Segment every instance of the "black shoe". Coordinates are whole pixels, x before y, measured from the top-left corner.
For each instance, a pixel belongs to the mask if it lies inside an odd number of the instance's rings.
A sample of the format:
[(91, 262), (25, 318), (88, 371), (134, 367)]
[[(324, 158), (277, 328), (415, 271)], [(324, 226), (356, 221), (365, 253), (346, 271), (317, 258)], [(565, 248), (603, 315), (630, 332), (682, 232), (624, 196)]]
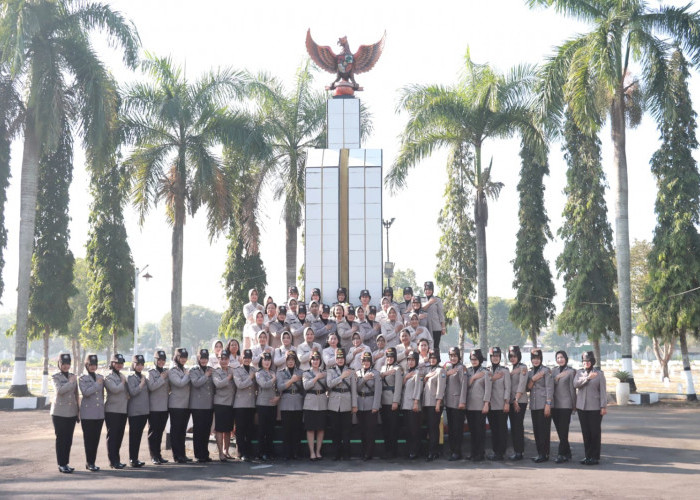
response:
[(126, 464), (119, 462), (115, 463), (110, 463), (110, 467), (114, 469), (124, 469), (126, 466)]
[(448, 459), (448, 461), (456, 461), (460, 459), (460, 458), (457, 454), (453, 453), (452, 453)]
[(554, 462), (558, 464), (568, 462), (569, 460), (569, 458), (565, 456), (561, 455), (559, 455), (555, 458)]
[(599, 459), (589, 459), (587, 463), (584, 465), (599, 465), (600, 462)]
[(66, 465), (59, 465), (58, 468), (59, 472), (69, 474), (73, 472), (73, 471), (71, 468)]
[(411, 460), (416, 460), (418, 458), (417, 454), (413, 453), (411, 453), (408, 455), (408, 459)]
[(588, 465), (590, 460), (588, 457), (585, 458), (579, 461), (580, 464), (584, 465)]
[(145, 464), (145, 462), (143, 462), (137, 459), (138, 460), (130, 460), (129, 464), (130, 464), (131, 467), (138, 468), (143, 467)]
[(66, 465), (66, 466), (70, 471), (71, 473), (76, 469), (70, 466), (71, 465)]
[(270, 461), (271, 459), (271, 457), (269, 455), (265, 454), (263, 454), (261, 458), (262, 461), (265, 462)]
[(157, 458), (159, 459), (160, 464), (165, 464), (169, 463), (169, 460), (165, 459), (161, 456)]
[(484, 461), (485, 458), (484, 455), (479, 455), (481, 456), (472, 456), (471, 459), (474, 462), (479, 462)]
[(434, 457), (432, 454), (428, 454), (426, 457), (425, 461), (428, 462), (429, 462), (433, 461)]
[(157, 457), (152, 457), (151, 462), (152, 460), (152, 464), (156, 465), (160, 465), (161, 463), (160, 459)]
[(188, 462), (187, 458), (183, 457), (174, 457), (174, 459), (175, 463), (182, 464), (187, 464)]
[(492, 454), (487, 457), (489, 461), (503, 461), (505, 456), (497, 454)]
[(532, 461), (535, 463), (542, 463), (548, 461), (548, 457), (547, 457), (543, 455), (539, 455), (535, 457), (532, 457)]
[(523, 459), (523, 454), (521, 453), (515, 453), (511, 455), (510, 454), (509, 459), (512, 461), (518, 461)]
[(94, 464), (86, 464), (85, 468), (90, 471), (92, 472), (96, 472), (100, 470), (100, 467), (99, 467)]

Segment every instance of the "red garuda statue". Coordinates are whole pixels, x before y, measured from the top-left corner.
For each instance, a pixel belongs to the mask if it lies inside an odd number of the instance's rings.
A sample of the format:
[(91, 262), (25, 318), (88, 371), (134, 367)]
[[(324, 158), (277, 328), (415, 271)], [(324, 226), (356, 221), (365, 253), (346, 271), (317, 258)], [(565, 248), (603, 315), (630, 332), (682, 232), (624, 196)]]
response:
[(335, 54), (329, 46), (320, 46), (312, 39), (309, 28), (307, 32), (306, 43), (307, 50), (312, 60), (321, 68), (331, 73), (336, 73), (336, 79), (326, 90), (335, 90), (334, 95), (354, 95), (354, 91), (364, 90), (355, 82), (354, 75), (369, 71), (377, 62), (383, 50), (386, 34), (376, 43), (371, 45), (361, 45), (357, 51), (353, 54), (350, 49), (346, 36), (339, 38), (337, 43), (342, 49), (341, 54)]

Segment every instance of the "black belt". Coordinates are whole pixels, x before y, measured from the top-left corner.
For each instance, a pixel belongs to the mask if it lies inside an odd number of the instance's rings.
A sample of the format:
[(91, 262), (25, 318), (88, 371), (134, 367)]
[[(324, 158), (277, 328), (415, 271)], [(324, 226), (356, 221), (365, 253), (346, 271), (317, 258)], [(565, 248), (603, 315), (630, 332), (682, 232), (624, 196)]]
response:
[(310, 392), (311, 394), (320, 395), (325, 394), (325, 391), (321, 390), (315, 390), (311, 391), (307, 391)]
[(301, 392), (296, 390), (290, 389), (288, 389), (283, 391), (283, 394), (290, 394), (294, 395), (296, 394), (300, 394)]
[(372, 392), (360, 392), (359, 391), (358, 396), (363, 397), (371, 397), (375, 394)]
[(351, 392), (350, 391), (350, 389), (334, 388), (333, 387), (332, 392), (343, 393)]
[(394, 391), (395, 387), (396, 386), (385, 386), (384, 385), (383, 390), (387, 390)]

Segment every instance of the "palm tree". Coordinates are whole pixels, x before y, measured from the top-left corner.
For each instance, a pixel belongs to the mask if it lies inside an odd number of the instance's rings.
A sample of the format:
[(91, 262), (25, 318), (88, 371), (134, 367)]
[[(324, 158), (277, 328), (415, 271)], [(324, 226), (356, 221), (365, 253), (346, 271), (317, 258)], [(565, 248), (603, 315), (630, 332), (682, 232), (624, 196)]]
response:
[[(689, 12), (690, 4), (683, 7), (662, 6), (652, 10), (645, 1), (597, 0), (527, 0), (530, 6), (553, 6), (557, 11), (592, 25), (590, 31), (571, 38), (558, 48), (542, 70), (541, 104), (543, 113), (560, 120), (568, 104), (579, 127), (589, 132), (597, 131), (609, 114), (617, 182), (615, 213), (616, 229), (615, 233), (621, 343), (623, 370), (632, 373), (631, 347), (631, 307), (628, 193), (626, 150), (626, 130), (630, 117), (629, 106), (634, 89), (640, 86), (647, 88), (648, 103), (657, 110), (668, 81), (667, 59), (675, 45), (679, 45), (695, 65), (700, 64), (700, 17), (697, 12)], [(630, 66), (637, 63), (641, 73), (632, 77)]]
[(487, 321), (488, 311), (487, 279), (486, 228), (488, 221), (488, 198), (497, 199), (503, 184), (492, 180), (492, 161), (487, 168), (482, 165), (482, 145), (487, 139), (511, 137), (518, 130), (543, 142), (542, 134), (533, 122), (527, 99), (535, 79), (534, 69), (527, 66), (516, 67), (505, 75), (496, 72), (486, 64), (477, 64), (473, 62), (467, 49), (462, 77), (456, 85), (448, 87), (437, 85), (411, 85), (402, 90), (398, 110), (408, 111), (409, 119), (402, 134), (400, 152), (385, 181), (391, 189), (395, 190), (405, 185), (409, 168), (430, 155), (436, 148), (447, 147), (453, 149), (464, 146), (474, 148), (475, 158), (473, 169), (468, 172), (468, 180), (476, 192), (474, 212), (477, 242), (477, 286), (479, 321), (479, 343), (482, 350), (488, 346)]
[(39, 160), (42, 154), (54, 151), (59, 144), (63, 131), (62, 124), (70, 122), (78, 126), (85, 145), (91, 158), (99, 158), (109, 152), (109, 129), (116, 116), (117, 94), (113, 80), (93, 49), (89, 37), (90, 30), (104, 31), (113, 45), (122, 49), (125, 63), (133, 67), (136, 63), (139, 40), (135, 28), (107, 5), (70, 0), (5, 0), (0, 21), (0, 64), (7, 67), (11, 78), (23, 84), (25, 97), (24, 143), (21, 178), (18, 291), (15, 342), (15, 367), (9, 395), (27, 395), (25, 362), (26, 358), (29, 290), (37, 195)]
[(142, 65), (152, 82), (135, 84), (125, 90), (123, 121), (128, 139), (136, 148), (126, 161), (132, 170), (134, 181), (133, 195), (142, 223), (152, 205), (165, 201), (168, 220), (172, 225), (172, 282), (171, 303), (172, 331), (171, 348), (177, 348), (181, 339), (183, 247), (185, 219), (188, 213), (193, 216), (202, 205), (207, 206), (208, 224), (211, 238), (226, 226), (230, 212), (231, 196), (221, 158), (216, 154), (216, 148), (223, 144), (262, 149), (262, 141), (255, 141), (249, 117), (243, 113), (231, 112), (226, 106), (232, 98), (242, 96), (244, 85), (243, 74), (227, 70), (208, 73), (194, 83), (189, 83), (181, 69), (173, 65), (171, 59), (148, 55)]
[(250, 93), (255, 102), (265, 130), (265, 137), (271, 149), (271, 154), (266, 163), (267, 178), (273, 187), (275, 199), (284, 199), (283, 214), (286, 232), (286, 278), (288, 286), (296, 283), (297, 269), (297, 234), (302, 222), (304, 198), (306, 150), (310, 148), (318, 148), (325, 147), (325, 119), (326, 101), (324, 93), (312, 90), (313, 76), (309, 59), (297, 71), (293, 92), (288, 92), (279, 80), (263, 72), (251, 78)]

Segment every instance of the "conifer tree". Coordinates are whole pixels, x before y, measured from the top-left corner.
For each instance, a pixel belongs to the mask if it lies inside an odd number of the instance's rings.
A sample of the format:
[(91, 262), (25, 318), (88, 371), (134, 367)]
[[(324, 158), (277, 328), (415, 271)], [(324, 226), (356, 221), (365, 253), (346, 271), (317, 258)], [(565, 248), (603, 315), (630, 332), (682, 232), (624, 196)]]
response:
[(657, 222), (648, 259), (649, 281), (645, 290), (645, 302), (643, 306), (650, 329), (661, 333), (664, 338), (679, 338), (687, 384), (687, 400), (692, 401), (697, 400), (694, 387), (688, 354), (687, 333), (697, 331), (700, 320), (700, 237), (696, 226), (700, 223), (700, 176), (693, 152), (698, 146), (695, 130), (697, 125), (687, 84), (689, 74), (686, 61), (679, 50), (672, 55), (669, 65), (669, 82), (660, 122), (661, 145), (651, 160), (651, 170), (657, 180), (658, 189), (655, 207)]
[(509, 312), (509, 318), (532, 340), (533, 346), (537, 347), (537, 337), (541, 329), (553, 319), (555, 308), (552, 300), (555, 294), (555, 290), (548, 261), (544, 257), (544, 246), (552, 237), (544, 204), (544, 188), (543, 177), (549, 173), (546, 148), (533, 146), (524, 136), (521, 142), (521, 162), (520, 179), (517, 187), (520, 199), (518, 216), (519, 222), (516, 245), (516, 258), (512, 261), (515, 277), (512, 287), (517, 290), (516, 299)]
[(612, 242), (612, 230), (607, 217), (607, 209), (604, 196), (605, 182), (601, 162), (600, 141), (597, 136), (586, 134), (577, 126), (570, 113), (567, 114), (564, 131), (564, 148), (567, 165), (567, 185), (565, 189), (567, 200), (563, 213), (564, 222), (558, 233), (565, 245), (556, 262), (559, 277), (563, 276), (566, 296), (562, 311), (557, 318), (557, 326), (560, 333), (579, 335), (585, 334), (594, 346), (597, 362), (600, 362), (600, 338), (608, 339), (610, 332), (619, 332), (618, 303), (614, 291), (616, 281), (615, 258)]

